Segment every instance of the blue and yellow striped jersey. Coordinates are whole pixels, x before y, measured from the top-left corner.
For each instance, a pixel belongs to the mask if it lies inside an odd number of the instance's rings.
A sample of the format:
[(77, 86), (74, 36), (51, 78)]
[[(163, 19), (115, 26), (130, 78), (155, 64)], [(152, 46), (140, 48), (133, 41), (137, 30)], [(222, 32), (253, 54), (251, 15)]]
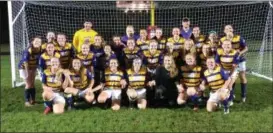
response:
[(182, 78), (181, 80), (183, 85), (187, 87), (199, 87), (199, 86), (201, 83), (201, 72), (202, 68), (200, 66), (196, 66), (192, 68), (190, 68), (187, 66), (181, 66), (180, 69)]
[(53, 56), (48, 55), (45, 51), (40, 57), (39, 62), (39, 66), (42, 71), (43, 71), (48, 68), (50, 68), (51, 63), (50, 62), (51, 58), (56, 57), (56, 58), (60, 58), (60, 54), (58, 52), (54, 52)]
[(229, 77), (220, 66), (216, 66), (214, 70), (211, 73), (208, 69), (204, 71), (204, 75), (203, 79), (208, 85), (212, 91), (215, 91), (221, 88), (222, 88), (225, 83), (226, 79), (227, 81)]
[(103, 75), (102, 79), (103, 77), (102, 82), (105, 83), (105, 88), (110, 89), (121, 89), (121, 86), (120, 81), (125, 78), (124, 75), (124, 73), (120, 70), (119, 70), (116, 72), (115, 73), (110, 70), (110, 68), (106, 68), (108, 69), (105, 69), (104, 76)]
[(174, 48), (172, 49), (177, 50), (181, 50), (184, 44), (185, 40), (183, 37), (181, 37), (177, 40), (173, 40), (175, 39), (173, 37), (169, 37), (171, 38), (168, 38), (167, 42), (172, 42), (174, 46), (173, 45)]
[[(52, 87), (54, 91), (61, 91), (62, 89), (62, 84), (57, 83), (56, 84), (55, 78), (57, 78), (57, 75), (52, 73), (49, 67), (48, 69), (44, 70), (44, 72), (42, 74), (42, 83), (49, 87)], [(64, 76), (62, 73), (61, 78), (62, 79), (57, 79), (61, 81), (61, 83), (64, 81)]]
[(139, 38), (136, 42), (136, 47), (137, 45), (140, 49), (140, 50), (144, 51), (148, 51), (149, 49), (149, 45), (150, 41), (149, 40), (141, 41)]
[(69, 67), (71, 63), (73, 55), (74, 57), (74, 52), (72, 46), (72, 44), (70, 43), (66, 43), (64, 47), (59, 46), (58, 48), (57, 46), (56, 52), (57, 50), (60, 54), (60, 61), (61, 67), (65, 69), (69, 68)]
[(127, 70), (128, 79), (129, 83), (129, 85), (131, 88), (132, 89), (140, 89), (145, 87), (146, 83), (146, 75), (147, 71), (145, 67), (141, 67), (141, 68), (138, 73), (135, 73), (132, 69), (132, 68)]
[(39, 59), (41, 55), (41, 48), (35, 48), (29, 47), (24, 51), (23, 56), (18, 65), (18, 68), (21, 69), (25, 69), (26, 64), (27, 65), (29, 69), (36, 69), (39, 63), (38, 64), (39, 60)]
[(215, 58), (216, 63), (220, 64), (223, 68), (223, 69), (228, 70), (229, 70), (229, 71), (233, 69), (233, 64), (238, 64), (238, 53), (237, 51), (233, 49), (227, 54), (225, 54), (223, 49), (219, 48), (218, 50), (217, 48), (217, 52)]
[(73, 87), (81, 90), (85, 89), (89, 86), (90, 82), (90, 79), (91, 81), (94, 77), (94, 76), (90, 71), (85, 68), (83, 68), (78, 72), (74, 71), (76, 70), (70, 69), (70, 77), (74, 84)]
[(88, 55), (84, 55), (81, 53), (77, 54), (76, 57), (77, 58), (81, 60), (83, 66), (89, 70), (90, 70), (91, 66), (93, 65), (94, 67), (95, 57), (93, 53), (94, 52), (89, 52)]
[(144, 51), (143, 54), (144, 58), (143, 60), (143, 64), (145, 65), (150, 69), (157, 69), (155, 68), (163, 63), (163, 56), (160, 51), (157, 50), (154, 54), (151, 54), (150, 51)]

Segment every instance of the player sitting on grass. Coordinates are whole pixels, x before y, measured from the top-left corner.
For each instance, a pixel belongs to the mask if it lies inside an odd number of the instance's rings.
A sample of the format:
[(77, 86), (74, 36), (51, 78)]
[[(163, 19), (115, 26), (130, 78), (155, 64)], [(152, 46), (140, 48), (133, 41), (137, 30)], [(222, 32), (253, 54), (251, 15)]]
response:
[(31, 43), (31, 45), (24, 51), (23, 56), (21, 60), (18, 65), (19, 69), (20, 77), (24, 79), (25, 85), (25, 90), (24, 94), (25, 100), (25, 105), (26, 107), (30, 106), (35, 103), (35, 98), (36, 90), (34, 85), (36, 73), (36, 70), (38, 66), (38, 61), (41, 54), (41, 45), (42, 41), (41, 38), (37, 37), (35, 37)]
[(133, 60), (133, 67), (127, 70), (128, 80), (127, 78), (129, 85), (127, 91), (127, 95), (129, 99), (131, 109), (135, 101), (137, 101), (137, 105), (139, 109), (145, 109), (146, 107), (147, 102), (146, 99), (146, 89), (145, 87), (148, 80), (147, 79), (147, 71), (145, 67), (142, 67), (142, 62), (141, 58), (137, 58)]
[(236, 50), (232, 49), (231, 41), (229, 40), (224, 40), (222, 45), (222, 49), (220, 48), (217, 50), (216, 57), (215, 56), (216, 63), (220, 64), (220, 65), (223, 69), (225, 73), (229, 75), (231, 77), (231, 81), (228, 87), (230, 90), (231, 88), (230, 96), (229, 100), (231, 105), (234, 103), (232, 102), (234, 98), (233, 96), (234, 90), (233, 85), (237, 78), (238, 74), (237, 68), (238, 62), (238, 52)]
[(226, 74), (225, 73), (223, 69), (215, 63), (215, 61), (214, 57), (209, 57), (206, 62), (208, 69), (205, 70), (203, 74), (204, 77), (203, 78), (202, 84), (200, 89), (204, 91), (205, 89), (204, 85), (208, 84), (208, 86), (210, 89), (210, 94), (209, 98), (207, 102), (207, 107), (206, 107), (208, 112), (212, 112), (216, 110), (217, 104), (218, 106), (221, 102), (224, 106), (224, 114), (228, 114), (229, 112), (228, 97), (229, 99), (229, 91), (228, 86), (230, 82), (230, 79), (228, 75)]
[(112, 110), (118, 110), (120, 109), (121, 97), (121, 89), (125, 88), (127, 84), (125, 79), (124, 74), (121, 70), (118, 69), (118, 63), (117, 59), (110, 59), (109, 66), (109, 68), (105, 69), (104, 73), (103, 74), (102, 79), (101, 81), (104, 86), (104, 87), (103, 91), (99, 94), (98, 98), (98, 102), (101, 103), (105, 103), (110, 97), (112, 100)]
[(42, 77), (42, 84), (43, 90), (42, 97), (44, 101), (46, 107), (44, 111), (44, 114), (48, 114), (52, 109), (55, 114), (60, 114), (64, 112), (65, 102), (65, 100), (63, 96), (63, 88), (64, 88), (68, 87), (63, 83), (64, 81), (64, 75), (63, 70), (64, 69), (60, 68), (60, 62), (58, 58), (54, 57), (50, 59), (51, 67), (46, 69), (43, 74)]
[(180, 67), (181, 77), (180, 82), (181, 84), (179, 88), (178, 86), (178, 92), (179, 94), (177, 99), (177, 103), (180, 105), (186, 103), (187, 98), (189, 97), (193, 103), (194, 105), (194, 109), (192, 110), (197, 111), (198, 109), (198, 98), (199, 100), (198, 92), (202, 90), (200, 90), (201, 80), (201, 72), (202, 68), (201, 67), (196, 65), (196, 62), (195, 55), (190, 53), (185, 56), (186, 65)]
[[(71, 94), (77, 98), (86, 100), (88, 103), (92, 103), (94, 99), (94, 96), (93, 92), (98, 90), (98, 89), (102, 88), (100, 85), (93, 89), (92, 90), (94, 83), (94, 77), (92, 73), (88, 70), (82, 66), (81, 61), (78, 59), (74, 59), (73, 58), (71, 70), (70, 68), (69, 71), (65, 71), (69, 74), (68, 80), (71, 85), (73, 86), (65, 88), (65, 93)], [(68, 106), (69, 108), (73, 108), (73, 101), (72, 97), (69, 97), (68, 100)]]

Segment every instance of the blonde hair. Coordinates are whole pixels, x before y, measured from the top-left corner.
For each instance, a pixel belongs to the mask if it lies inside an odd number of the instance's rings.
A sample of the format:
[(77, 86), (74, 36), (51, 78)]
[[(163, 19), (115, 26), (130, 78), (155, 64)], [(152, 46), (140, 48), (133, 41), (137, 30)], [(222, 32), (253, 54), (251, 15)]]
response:
[(190, 53), (194, 54), (195, 57), (196, 52), (196, 48), (193, 40), (191, 39), (186, 39), (184, 45), (185, 45), (186, 41), (187, 43), (188, 41), (191, 46), (190, 51), (189, 49), (189, 53), (185, 48), (185, 46), (183, 46), (182, 51), (182, 55), (183, 59), (186, 55), (186, 54)]
[(178, 75), (178, 70), (176, 66), (175, 62), (172, 55), (170, 54), (166, 54), (164, 57), (164, 58), (169, 57), (171, 61), (172, 62), (169, 70), (170, 72), (170, 77), (172, 78)]

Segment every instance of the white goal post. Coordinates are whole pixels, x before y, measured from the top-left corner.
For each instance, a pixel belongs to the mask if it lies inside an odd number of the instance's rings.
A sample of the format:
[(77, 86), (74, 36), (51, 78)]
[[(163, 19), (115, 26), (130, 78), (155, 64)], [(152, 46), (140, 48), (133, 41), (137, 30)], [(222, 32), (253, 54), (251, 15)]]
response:
[[(17, 65), (21, 58), (23, 51), (29, 44), (29, 40), (35, 36), (42, 36), (45, 42), (45, 35), (47, 31), (62, 32), (66, 34), (70, 42), (72, 41), (74, 32), (82, 27), (83, 21), (87, 18), (94, 21), (94, 29), (100, 33), (106, 41), (109, 41), (113, 35), (123, 35), (125, 32), (126, 25), (134, 25), (136, 32), (142, 28), (146, 28), (150, 25), (151, 15), (146, 7), (150, 7), (142, 3), (140, 7), (135, 7), (123, 9), (118, 6), (116, 1), (40, 1), (8, 1), (8, 5), (10, 44), (11, 76), (12, 74), (12, 87), (21, 86), (24, 80), (20, 79)], [(219, 34), (223, 33), (224, 24), (232, 24), (235, 30), (235, 34), (241, 34), (246, 40), (249, 50), (247, 54), (247, 71), (252, 74), (272, 81), (272, 31), (272, 9), (273, 11), (272, 2), (264, 1), (221, 1), (170, 1), (166, 2), (162, 1), (155, 1), (154, 21), (155, 25), (163, 29), (163, 33), (166, 37), (170, 36), (171, 28), (181, 26), (181, 21), (183, 17), (189, 17), (192, 25), (199, 25), (203, 34), (207, 34), (210, 30), (214, 30)], [(143, 6), (146, 8), (142, 10)]]

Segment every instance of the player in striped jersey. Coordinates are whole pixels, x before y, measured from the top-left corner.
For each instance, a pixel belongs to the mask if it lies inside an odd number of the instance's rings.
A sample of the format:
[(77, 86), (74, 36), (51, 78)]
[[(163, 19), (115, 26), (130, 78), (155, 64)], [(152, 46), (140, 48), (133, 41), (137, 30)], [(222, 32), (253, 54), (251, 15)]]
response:
[(141, 58), (135, 58), (133, 61), (133, 67), (127, 70), (127, 74), (128, 80), (127, 78), (128, 86), (127, 95), (129, 99), (130, 105), (132, 108), (132, 104), (136, 101), (137, 101), (137, 105), (139, 109), (145, 109), (147, 104), (146, 97), (146, 85), (148, 80), (147, 77), (147, 71), (145, 67), (142, 67), (142, 62)]
[(127, 43), (127, 47), (123, 49), (123, 57), (125, 57), (125, 68), (128, 69), (132, 67), (132, 63), (134, 58), (141, 57), (141, 52), (140, 48), (139, 48), (135, 46), (135, 42), (134, 39), (128, 39)]
[(163, 32), (161, 28), (156, 28), (155, 33), (155, 37), (152, 39), (155, 39), (158, 43), (158, 50), (159, 50), (163, 53), (166, 47), (166, 41), (167, 41), (165, 37), (163, 36)]
[(226, 74), (228, 74), (231, 78), (231, 79), (230, 83), (228, 87), (231, 88), (230, 96), (229, 100), (231, 105), (233, 104), (232, 100), (234, 99), (234, 95), (233, 97), (234, 90), (233, 85), (237, 78), (238, 74), (237, 68), (238, 62), (238, 52), (236, 50), (232, 49), (231, 42), (230, 40), (224, 40), (222, 46), (223, 47), (222, 49), (220, 48), (217, 50), (216, 57), (215, 56), (216, 63), (220, 64)]
[(42, 48), (42, 52), (43, 52), (47, 49), (46, 48), (47, 43), (53, 43), (55, 47), (56, 50), (58, 46), (56, 40), (55, 41), (56, 38), (55, 33), (51, 31), (47, 32), (46, 38), (47, 40), (46, 39), (47, 42), (41, 45), (43, 46), (40, 48)]
[(42, 41), (41, 38), (37, 37), (34, 37), (30, 45), (24, 52), (22, 58), (19, 63), (18, 65), (20, 76), (20, 77), (24, 79), (25, 85), (24, 97), (25, 99), (25, 106), (28, 107), (35, 103), (35, 97), (36, 91), (34, 81), (35, 83), (36, 70), (38, 67), (38, 61), (41, 54), (41, 45)]
[(47, 43), (45, 51), (40, 57), (39, 59), (39, 63), (40, 71), (43, 72), (43, 71), (51, 66), (51, 61), (50, 61), (52, 57), (60, 58), (60, 55), (56, 50), (53, 43)]
[(196, 49), (197, 53), (201, 53), (201, 48), (205, 41), (206, 36), (205, 38), (205, 36), (201, 34), (200, 27), (198, 26), (196, 26), (193, 28), (192, 35), (191, 39), (193, 40), (196, 47)]
[(206, 61), (208, 57), (213, 57), (214, 55), (212, 54), (212, 50), (209, 44), (206, 44), (202, 45), (202, 53), (198, 54), (197, 57), (197, 64), (202, 67), (203, 70), (207, 69)]
[(67, 43), (66, 40), (66, 35), (62, 33), (58, 33), (60, 34), (57, 34), (57, 40), (58, 46), (56, 50), (57, 51), (60, 53), (60, 59), (61, 67), (64, 69), (68, 69), (70, 66), (71, 60), (72, 62), (72, 57), (74, 57), (74, 51), (72, 47), (72, 44), (71, 43)]
[(139, 48), (143, 51), (148, 51), (149, 47), (149, 41), (147, 37), (147, 31), (144, 29), (140, 29), (140, 38), (137, 39), (136, 43)]
[(198, 101), (199, 97), (198, 94), (200, 90), (201, 80), (201, 72), (202, 68), (201, 67), (196, 65), (196, 62), (195, 55), (190, 53), (185, 56), (186, 65), (180, 67), (181, 77), (180, 81), (181, 85), (178, 89), (179, 94), (177, 99), (177, 103), (180, 105), (186, 103), (186, 99), (189, 97), (194, 104), (194, 109), (192, 110), (197, 111), (198, 109)]
[(226, 74), (225, 73), (223, 69), (215, 63), (215, 59), (213, 57), (209, 57), (206, 62), (208, 69), (205, 70), (203, 74), (204, 78), (203, 76), (202, 84), (200, 89), (204, 91), (205, 89), (205, 84), (207, 84), (209, 86), (210, 90), (210, 96), (207, 102), (207, 103), (206, 107), (208, 112), (212, 112), (216, 110), (217, 104), (218, 106), (221, 102), (224, 106), (224, 114), (228, 114), (229, 112), (229, 107), (228, 103), (229, 91), (230, 91), (228, 88), (230, 80), (229, 76)]
[(157, 50), (158, 46), (158, 45), (157, 41), (153, 40), (151, 40), (149, 44), (149, 50), (147, 51), (143, 51), (143, 54), (142, 54), (144, 58), (143, 59), (143, 64), (147, 66), (147, 70), (150, 75), (154, 75), (155, 73), (155, 69), (156, 71), (157, 66), (161, 65), (163, 61), (163, 56), (159, 50)]
[(214, 31), (210, 31), (208, 36), (205, 42), (205, 44), (206, 44), (210, 45), (212, 53), (213, 54), (215, 55), (217, 51), (218, 48), (221, 48), (221, 44), (218, 38), (218, 36), (216, 32)]
[(126, 79), (125, 81), (124, 73), (120, 70), (118, 68), (118, 63), (117, 59), (111, 59), (110, 61), (109, 68), (105, 69), (104, 73), (103, 74), (101, 83), (102, 82), (104, 86), (104, 87), (103, 91), (99, 94), (98, 98), (98, 102), (101, 103), (105, 103), (107, 99), (111, 98), (112, 100), (112, 109), (114, 110), (118, 110), (120, 109), (121, 95), (121, 89), (125, 88), (127, 84)]
[(174, 46), (172, 42), (167, 42), (166, 45), (166, 49), (164, 53), (164, 55), (168, 55), (166, 54), (171, 55), (172, 55), (173, 58), (175, 62), (176, 66), (181, 66), (182, 62), (182, 59), (180, 58), (181, 56), (181, 51), (180, 50), (176, 50), (175, 51)]
[[(94, 81), (94, 75), (88, 70), (84, 67), (82, 65), (80, 60), (78, 59), (73, 59), (72, 63), (72, 67), (67, 71), (65, 72), (69, 74), (67, 81), (68, 80), (70, 84), (70, 87), (65, 88), (65, 90), (64, 92), (68, 94), (71, 94), (77, 98), (84, 98), (88, 103), (92, 103), (95, 97), (93, 93), (93, 92), (102, 87), (100, 85), (94, 88), (93, 89)], [(69, 107), (72, 108), (73, 106), (73, 97), (68, 97), (68, 98), (67, 102)]]
[(63, 96), (63, 89), (66, 87), (64, 83), (63, 85), (64, 79), (64, 75), (63, 70), (64, 69), (60, 68), (60, 63), (59, 58), (54, 57), (50, 59), (50, 61), (51, 67), (44, 70), (42, 77), (43, 89), (43, 91), (42, 96), (46, 107), (44, 111), (44, 114), (48, 114), (52, 109), (55, 114), (60, 114), (64, 112), (65, 102), (65, 100)]
[(93, 52), (90, 51), (90, 47), (89, 44), (83, 44), (81, 50), (81, 52), (76, 55), (76, 58), (80, 59), (82, 63), (83, 66), (88, 70), (92, 72), (93, 72), (93, 66), (95, 61), (95, 57), (93, 53)]
[(183, 63), (178, 65), (181, 66), (185, 64), (186, 64), (184, 58), (185, 60), (185, 56), (190, 53), (194, 54), (195, 56), (196, 54), (196, 47), (192, 39), (186, 39), (183, 47), (182, 48), (181, 52), (180, 50), (181, 54), (179, 55), (181, 55), (180, 59), (183, 61), (180, 63)]
[(241, 93), (242, 101), (245, 102), (246, 100), (246, 86), (247, 82), (246, 75), (246, 60), (245, 55), (248, 50), (248, 47), (246, 43), (244, 38), (240, 35), (234, 35), (233, 28), (231, 25), (226, 25), (224, 31), (226, 35), (226, 37), (221, 38), (221, 41), (225, 40), (225, 38), (227, 39), (231, 39), (232, 43), (232, 47), (239, 52), (239, 62), (238, 67), (239, 75), (241, 83)]
[(173, 27), (172, 34), (173, 36), (169, 38), (168, 38), (167, 42), (172, 42), (174, 46), (174, 50), (181, 50), (184, 44), (185, 39), (184, 38), (179, 36), (180, 31), (179, 28), (175, 27), (174, 29)]
[(135, 28), (131, 25), (127, 25), (126, 30), (126, 35), (125, 35), (121, 37), (121, 41), (125, 44), (127, 44), (128, 39), (132, 38), (134, 41), (138, 41), (137, 40), (139, 37), (139, 35), (135, 34), (134, 29)]

